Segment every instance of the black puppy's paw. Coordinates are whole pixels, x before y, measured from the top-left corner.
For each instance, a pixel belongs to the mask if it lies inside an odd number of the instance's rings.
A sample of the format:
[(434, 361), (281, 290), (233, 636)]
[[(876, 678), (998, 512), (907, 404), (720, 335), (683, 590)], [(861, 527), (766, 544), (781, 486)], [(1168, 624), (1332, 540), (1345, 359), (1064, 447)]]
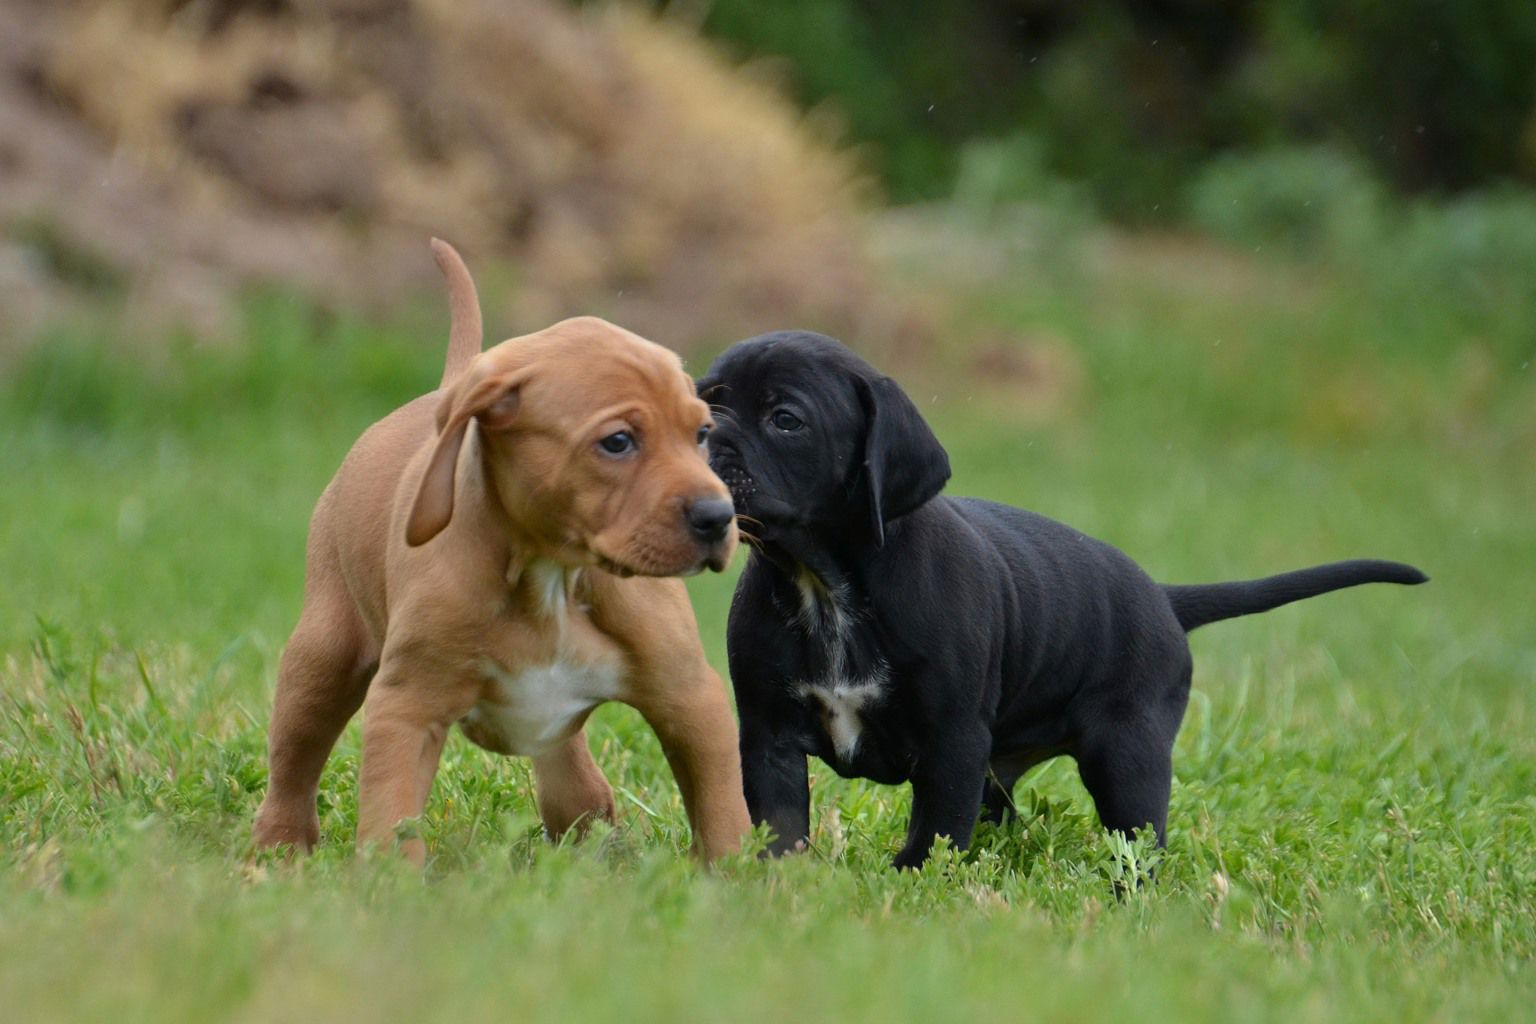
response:
[(809, 838), (803, 834), (795, 835), (779, 831), (765, 821), (755, 826), (752, 836), (753, 842), (761, 844), (755, 855), (761, 860), (774, 859), (803, 852), (809, 848)]
[(809, 849), (808, 840), (802, 838), (789, 842), (780, 842), (776, 840), (757, 852), (757, 857), (761, 860), (769, 860), (802, 853)]

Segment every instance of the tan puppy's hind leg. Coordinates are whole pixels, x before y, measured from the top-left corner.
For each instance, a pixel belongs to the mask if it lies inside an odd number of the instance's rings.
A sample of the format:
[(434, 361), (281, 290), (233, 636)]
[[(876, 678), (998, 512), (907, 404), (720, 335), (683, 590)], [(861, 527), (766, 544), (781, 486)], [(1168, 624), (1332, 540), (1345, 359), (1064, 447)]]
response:
[(580, 834), (594, 819), (617, 820), (612, 790), (592, 757), (584, 730), (580, 730), (559, 746), (532, 759), (538, 806), (545, 829), (552, 839), (558, 839), (574, 826)]
[[(397, 824), (420, 815), (426, 805), (448, 728), (475, 703), (474, 689), (426, 679), (407, 679), (399, 669), (385, 664), (369, 689), (364, 708), (363, 745), (358, 804), (358, 844), (361, 849), (371, 843), (392, 844)], [(425, 865), (426, 847), (421, 837), (401, 840), (400, 851), (418, 866)]]
[(287, 844), (307, 852), (319, 841), (319, 825), (316, 806), (319, 778), (339, 734), (364, 700), (373, 668), (364, 629), (345, 594), (333, 596), (310, 593), (299, 623), (282, 654), (269, 733), (269, 785), (253, 826), (253, 842), (260, 848)]
[(677, 693), (667, 692), (674, 687), (654, 687), (661, 697), (643, 697), (632, 702), (657, 735), (680, 789), (693, 831), (693, 851), (707, 862), (739, 851), (751, 825), (743, 793), (736, 724), (718, 676), (705, 665), (695, 686), (676, 686)]

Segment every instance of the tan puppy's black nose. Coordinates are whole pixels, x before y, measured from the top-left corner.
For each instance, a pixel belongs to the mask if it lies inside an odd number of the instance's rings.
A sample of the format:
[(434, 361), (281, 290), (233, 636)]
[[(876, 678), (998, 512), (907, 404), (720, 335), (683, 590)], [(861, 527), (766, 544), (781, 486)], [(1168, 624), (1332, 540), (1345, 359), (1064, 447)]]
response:
[(702, 542), (713, 543), (720, 541), (725, 537), (734, 516), (734, 508), (731, 500), (712, 497), (692, 500), (685, 507), (685, 517), (693, 534)]

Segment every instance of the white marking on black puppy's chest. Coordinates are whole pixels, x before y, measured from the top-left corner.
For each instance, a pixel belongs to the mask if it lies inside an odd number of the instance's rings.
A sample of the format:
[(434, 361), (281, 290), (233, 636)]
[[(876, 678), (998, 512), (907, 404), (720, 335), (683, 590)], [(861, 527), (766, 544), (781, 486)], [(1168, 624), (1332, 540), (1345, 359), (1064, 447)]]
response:
[(846, 761), (856, 754), (864, 724), (861, 713), (881, 700), (885, 689), (885, 678), (875, 675), (862, 680), (837, 679), (801, 684), (797, 690), (798, 696), (810, 702), (819, 709), (822, 726), (838, 755)]
[(824, 670), (794, 686), (794, 693), (818, 712), (822, 727), (838, 756), (847, 762), (857, 751), (868, 711), (884, 698), (889, 674), (884, 663), (878, 659), (869, 671), (857, 674), (849, 673), (853, 618), (847, 608), (847, 594), (840, 588), (829, 588), (807, 570), (802, 569), (795, 580), (800, 599), (797, 618), (811, 644), (822, 647), (824, 655)]

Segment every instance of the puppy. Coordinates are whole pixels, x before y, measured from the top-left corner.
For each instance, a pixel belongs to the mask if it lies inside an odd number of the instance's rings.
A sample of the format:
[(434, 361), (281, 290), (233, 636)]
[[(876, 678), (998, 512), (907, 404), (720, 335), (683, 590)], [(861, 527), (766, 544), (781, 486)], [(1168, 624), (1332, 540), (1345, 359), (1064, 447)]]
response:
[(1410, 566), (1378, 561), (1341, 562), (1255, 581), (1199, 586), (1159, 586), (1122, 552), (1039, 515), (986, 501), (937, 497), (951, 472), (945, 451), (903, 391), (832, 338), (785, 331), (741, 342), (716, 360), (698, 386), (720, 424), (709, 440), (711, 464), (730, 488), (751, 552), (728, 617), (729, 664), (737, 698), (746, 801), (752, 818), (773, 828), (775, 853), (799, 847), (809, 834), (806, 755), (816, 755), (843, 776), (912, 784), (912, 815), (896, 867), (917, 867), (939, 835), (964, 849), (982, 810), (996, 820), (1011, 808), (1012, 785), (1029, 768), (1056, 755), (1072, 755), (1105, 827), (1127, 833), (1150, 823), (1164, 844), (1174, 742), (1192, 678), (1188, 630), (1364, 582), (1422, 583), (1427, 578)]
[[(712, 419), (674, 353), (597, 318), (576, 318), (481, 351), (481, 317), (472, 279), (453, 248), (434, 240), (433, 252), (448, 281), (453, 315), (447, 363), (439, 390), (410, 402), (364, 432), (319, 500), (311, 525), (303, 613), (281, 659), (269, 741), (270, 784), (253, 826), (255, 843), (310, 848), (318, 841), (317, 786), (325, 762), (342, 728), (361, 705), (365, 711), (358, 814), (358, 843), (392, 840), (399, 823), (422, 814), (450, 726), (487, 750), (532, 757), (541, 820), (553, 837), (588, 819), (614, 817), (612, 791), (590, 755), (582, 725), (595, 706), (614, 699), (635, 707), (656, 732), (681, 789), (699, 855), (709, 859), (736, 849), (749, 825), (741, 790), (735, 727), (723, 686), (706, 662), (684, 585), (673, 577), (726, 566), (737, 542), (728, 492), (708, 467), (703, 445)], [(401, 843), (408, 858), (423, 863), (424, 843), (413, 837)]]

